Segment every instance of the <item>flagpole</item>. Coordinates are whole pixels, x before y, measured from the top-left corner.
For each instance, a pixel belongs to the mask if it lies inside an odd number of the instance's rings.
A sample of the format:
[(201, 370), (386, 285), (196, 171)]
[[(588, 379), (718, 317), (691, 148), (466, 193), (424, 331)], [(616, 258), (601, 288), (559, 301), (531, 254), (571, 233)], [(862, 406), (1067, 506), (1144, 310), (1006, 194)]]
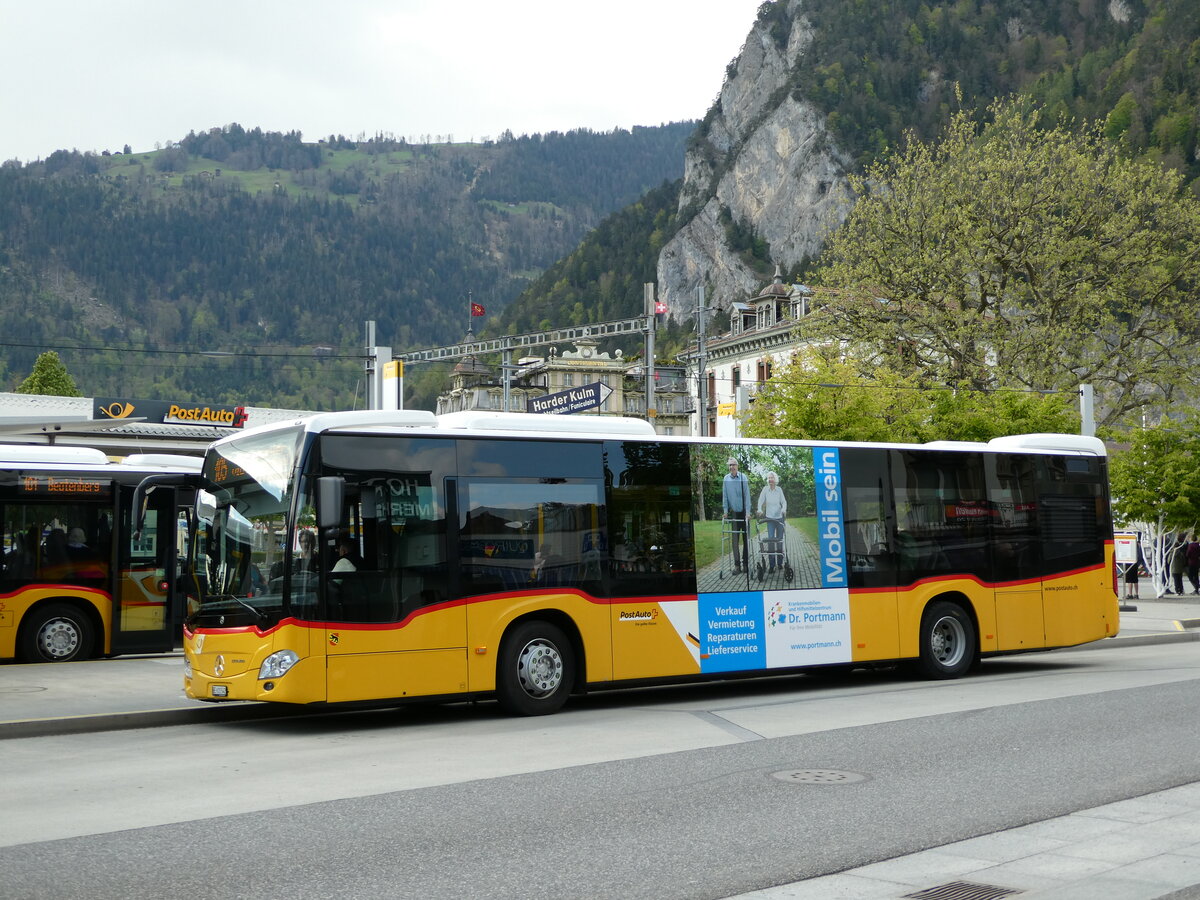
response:
[(472, 292), (468, 291), (468, 325), (467, 336), (469, 340), (473, 335), (473, 309)]

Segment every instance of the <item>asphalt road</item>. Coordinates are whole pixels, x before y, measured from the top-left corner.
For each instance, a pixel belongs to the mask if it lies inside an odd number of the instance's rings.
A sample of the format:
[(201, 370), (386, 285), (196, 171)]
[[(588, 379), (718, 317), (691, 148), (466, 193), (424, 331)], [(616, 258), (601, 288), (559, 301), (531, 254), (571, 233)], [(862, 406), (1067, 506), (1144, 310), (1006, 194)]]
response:
[(911, 681), (899, 673), (861, 673), (826, 681), (804, 678), (591, 696), (548, 719), (504, 719), (491, 705), (420, 708), (320, 717), (21, 738), (0, 742), (4, 786), (0, 791), (0, 897), (441, 897), (718, 898), (820, 875), (1200, 780), (1199, 645), (1189, 642), (989, 661), (978, 675), (956, 682)]

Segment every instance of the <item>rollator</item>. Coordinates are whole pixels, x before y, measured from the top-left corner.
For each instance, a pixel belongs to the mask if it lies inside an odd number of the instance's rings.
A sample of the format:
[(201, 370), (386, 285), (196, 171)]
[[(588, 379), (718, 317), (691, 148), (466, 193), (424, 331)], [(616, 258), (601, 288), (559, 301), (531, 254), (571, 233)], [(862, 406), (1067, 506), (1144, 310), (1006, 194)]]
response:
[[(755, 540), (758, 550), (758, 558), (756, 566), (757, 578), (761, 583), (772, 570), (781, 572), (785, 582), (791, 583), (795, 575), (787, 555), (786, 546), (786, 531), (783, 519), (767, 518), (763, 520), (755, 520)], [(774, 529), (781, 536), (777, 538), (769, 537)], [(778, 527), (772, 529), (772, 524)]]

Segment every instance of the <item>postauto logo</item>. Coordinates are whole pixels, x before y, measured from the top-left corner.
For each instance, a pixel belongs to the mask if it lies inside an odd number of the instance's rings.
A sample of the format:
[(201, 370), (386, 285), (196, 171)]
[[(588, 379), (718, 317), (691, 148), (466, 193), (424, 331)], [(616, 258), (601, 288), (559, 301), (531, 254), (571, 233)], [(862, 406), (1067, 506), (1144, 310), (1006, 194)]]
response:
[(183, 406), (171, 404), (163, 419), (164, 423), (197, 424), (236, 428), (242, 427), (246, 417), (244, 407), (238, 407), (233, 409), (225, 408), (215, 408), (207, 406)]
[(98, 398), (94, 401), (93, 414), (94, 418), (127, 420), (136, 419), (167, 424), (179, 424), (227, 428), (243, 428), (248, 417), (244, 406), (230, 407), (213, 406), (204, 404), (182, 404), (159, 401)]
[(100, 407), (100, 411), (105, 418), (118, 419), (127, 418), (132, 415), (135, 410), (134, 404), (120, 401), (114, 401), (107, 405)]

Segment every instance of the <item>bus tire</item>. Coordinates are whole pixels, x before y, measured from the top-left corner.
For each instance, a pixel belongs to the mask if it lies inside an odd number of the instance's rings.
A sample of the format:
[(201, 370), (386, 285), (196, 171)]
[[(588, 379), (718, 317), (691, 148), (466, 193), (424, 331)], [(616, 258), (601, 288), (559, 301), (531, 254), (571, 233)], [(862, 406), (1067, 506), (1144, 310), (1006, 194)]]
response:
[(920, 672), (928, 678), (939, 679), (957, 678), (966, 673), (972, 665), (977, 652), (975, 626), (968, 613), (959, 605), (946, 601), (934, 601), (925, 609), (922, 619), (920, 634), (920, 654), (917, 665)]
[(22, 629), (18, 651), (20, 659), (25, 662), (64, 662), (85, 659), (90, 656), (93, 640), (92, 626), (86, 614), (76, 606), (63, 603), (55, 603), (36, 609), (29, 616)]
[(526, 716), (549, 714), (558, 711), (568, 699), (574, 681), (574, 662), (571, 644), (559, 628), (546, 622), (530, 621), (519, 624), (506, 634), (501, 644), (497, 675), (497, 698), (502, 708), (510, 714)]

